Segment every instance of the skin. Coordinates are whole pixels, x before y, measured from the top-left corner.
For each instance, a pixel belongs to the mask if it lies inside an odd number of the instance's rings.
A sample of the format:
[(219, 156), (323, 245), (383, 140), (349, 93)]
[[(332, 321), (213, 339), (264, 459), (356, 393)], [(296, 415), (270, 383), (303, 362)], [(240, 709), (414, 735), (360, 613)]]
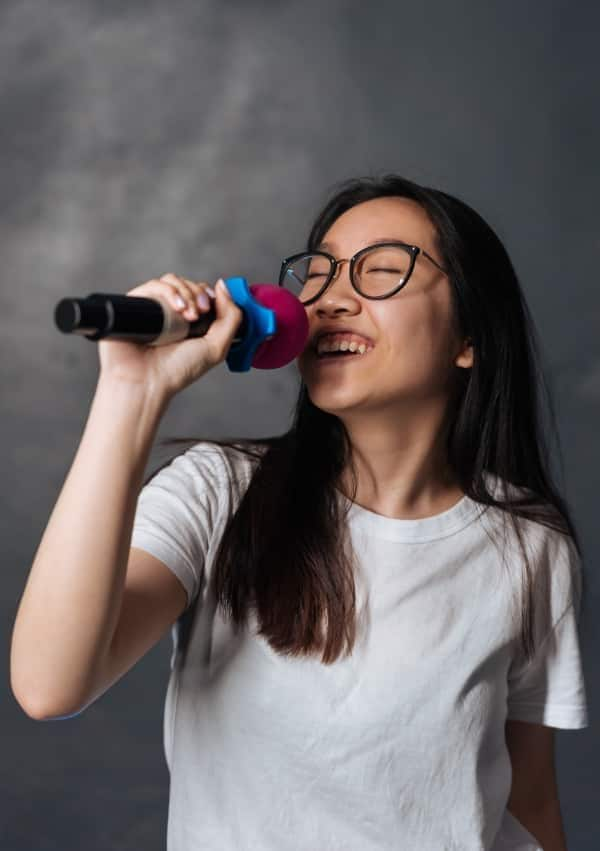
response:
[[(350, 435), (358, 477), (357, 504), (390, 518), (416, 519), (437, 514), (452, 507), (463, 495), (448, 466), (443, 447), (443, 424), (455, 368), (471, 368), (474, 354), (468, 340), (457, 339), (451, 328), (451, 283), (446, 275), (419, 253), (410, 280), (395, 296), (379, 301), (363, 298), (351, 287), (348, 262), (341, 265), (338, 275), (319, 299), (307, 307), (311, 340), (324, 324), (347, 325), (371, 338), (376, 345), (372, 352), (337, 364), (320, 365), (310, 345), (298, 358), (298, 367), (314, 405), (342, 419)], [(435, 229), (424, 210), (411, 199), (388, 197), (363, 202), (342, 214), (322, 238), (335, 258), (347, 258), (383, 236), (420, 246), (444, 266), (434, 241)], [(346, 472), (341, 483), (343, 492), (350, 494), (350, 478)]]

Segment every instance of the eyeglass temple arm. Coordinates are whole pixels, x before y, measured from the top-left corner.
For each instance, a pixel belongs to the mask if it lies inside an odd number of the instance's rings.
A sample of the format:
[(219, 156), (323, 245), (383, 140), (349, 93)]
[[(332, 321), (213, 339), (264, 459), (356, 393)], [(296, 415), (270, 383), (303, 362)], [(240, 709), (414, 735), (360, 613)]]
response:
[(422, 249), (418, 248), (418, 253), (420, 253), (426, 257), (439, 269), (446, 274), (448, 274), (447, 270), (442, 267), (432, 256)]

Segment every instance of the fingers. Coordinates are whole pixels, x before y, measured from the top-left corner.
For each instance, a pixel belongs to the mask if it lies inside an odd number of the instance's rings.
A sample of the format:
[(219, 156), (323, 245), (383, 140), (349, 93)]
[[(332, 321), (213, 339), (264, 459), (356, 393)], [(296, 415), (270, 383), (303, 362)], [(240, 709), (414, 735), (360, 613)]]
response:
[(169, 285), (169, 297), (174, 309), (181, 313), (186, 319), (193, 321), (198, 318), (200, 312), (206, 312), (210, 307), (209, 293), (214, 299), (215, 291), (205, 282), (194, 282), (186, 278), (171, 273), (167, 273), (157, 280)]
[[(154, 291), (163, 296), (172, 308), (191, 322), (197, 319), (200, 313), (209, 311), (213, 302), (217, 320), (227, 317), (234, 328), (238, 326), (242, 311), (233, 299), (224, 283), (221, 291), (218, 286), (211, 287), (205, 282), (196, 282), (169, 272), (158, 278), (152, 279), (140, 285), (129, 291), (127, 295), (151, 295)], [(233, 306), (233, 311), (229, 310)]]

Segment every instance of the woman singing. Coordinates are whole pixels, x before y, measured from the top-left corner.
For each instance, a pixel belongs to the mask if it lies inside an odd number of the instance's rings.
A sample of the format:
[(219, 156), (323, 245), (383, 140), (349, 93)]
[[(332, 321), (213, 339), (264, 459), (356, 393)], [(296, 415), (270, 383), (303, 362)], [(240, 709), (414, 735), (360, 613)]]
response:
[(588, 726), (578, 629), (583, 583), (581, 551), (567, 505), (553, 481), (538, 406), (542, 378), (533, 325), (516, 273), (502, 242), (480, 215), (456, 197), (394, 175), (345, 181), (319, 213), (305, 243), (283, 260), (279, 280), (305, 304), (311, 334), (297, 362), (302, 382), (291, 428), (277, 437), (214, 441), (200, 438), (144, 481), (144, 470), (161, 419), (172, 397), (225, 359), (243, 314), (226, 290), (167, 273), (132, 289), (130, 295), (163, 297), (192, 321), (214, 301), (217, 315), (206, 336), (157, 348), (101, 339), (99, 379), (81, 443), (37, 551), (17, 614), (11, 649), (11, 686), (20, 705), (34, 719), (63, 718), (80, 713), (124, 675), (172, 627), (173, 651), (164, 715), (165, 752), (170, 775), (167, 851), (566, 851), (554, 761), (554, 730)]

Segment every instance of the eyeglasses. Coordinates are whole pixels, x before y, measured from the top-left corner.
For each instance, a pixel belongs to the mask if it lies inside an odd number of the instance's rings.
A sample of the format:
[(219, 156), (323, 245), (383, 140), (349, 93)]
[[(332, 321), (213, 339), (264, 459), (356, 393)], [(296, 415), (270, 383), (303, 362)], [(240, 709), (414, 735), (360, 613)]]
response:
[(351, 258), (337, 260), (329, 253), (322, 251), (303, 252), (290, 256), (282, 262), (279, 278), (279, 285), (288, 288), (305, 305), (312, 303), (318, 299), (329, 285), (337, 276), (341, 263), (349, 262), (349, 275), (352, 286), (357, 293), (368, 299), (384, 299), (393, 295), (406, 285), (413, 271), (418, 253), (425, 256), (444, 273), (449, 274), (437, 262), (434, 258), (418, 246), (396, 241), (391, 241), (364, 247)]

